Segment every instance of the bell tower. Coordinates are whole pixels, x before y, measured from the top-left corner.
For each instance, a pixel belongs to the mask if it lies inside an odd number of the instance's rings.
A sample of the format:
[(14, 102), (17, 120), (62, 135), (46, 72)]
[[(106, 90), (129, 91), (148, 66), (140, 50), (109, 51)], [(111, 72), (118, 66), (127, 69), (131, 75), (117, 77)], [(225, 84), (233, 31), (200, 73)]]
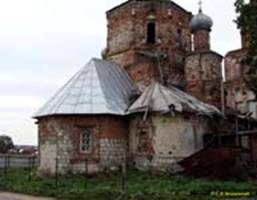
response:
[(108, 35), (107, 40), (107, 49), (106, 53), (107, 59), (115, 62), (122, 66), (128, 73), (138, 86), (142, 89), (150, 83), (153, 79), (164, 84), (172, 84), (181, 87), (185, 86), (184, 79), (184, 66), (185, 56), (191, 49), (191, 35), (189, 25), (190, 20), (193, 15), (173, 2), (169, 0), (130, 0), (108, 11), (107, 12)]
[(191, 19), (190, 26), (191, 30), (193, 39), (193, 48), (191, 52), (186, 59), (185, 69), (186, 83), (186, 91), (204, 102), (214, 105), (219, 108), (223, 107), (222, 106), (221, 86), (222, 80), (222, 68), (221, 64), (223, 57), (210, 49), (210, 34), (213, 23), (212, 19), (208, 16), (203, 13), (200, 4), (199, 12)]

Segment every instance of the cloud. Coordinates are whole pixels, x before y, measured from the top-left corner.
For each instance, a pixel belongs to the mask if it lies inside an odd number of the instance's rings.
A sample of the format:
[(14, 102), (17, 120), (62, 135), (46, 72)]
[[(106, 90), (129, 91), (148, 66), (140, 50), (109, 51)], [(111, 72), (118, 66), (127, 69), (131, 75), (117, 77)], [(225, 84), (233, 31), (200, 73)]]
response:
[(105, 28), (104, 14), (102, 4), (88, 3), (88, 1), (80, 0), (75, 1), (59, 0), (7, 0), (0, 0), (0, 35), (3, 37), (10, 37), (16, 38), (25, 37), (33, 39), (34, 38), (42, 38), (50, 35), (54, 35), (58, 36), (61, 32), (62, 35), (101, 35)]
[(44, 101), (42, 98), (35, 96), (0, 96), (0, 108), (36, 108), (40, 106), (41, 106)]

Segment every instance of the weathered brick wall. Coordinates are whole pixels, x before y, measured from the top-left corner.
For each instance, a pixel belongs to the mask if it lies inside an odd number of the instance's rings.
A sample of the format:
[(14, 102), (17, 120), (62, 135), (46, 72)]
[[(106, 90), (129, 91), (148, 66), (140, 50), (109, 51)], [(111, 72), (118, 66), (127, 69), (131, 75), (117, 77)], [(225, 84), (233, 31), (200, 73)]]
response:
[[(128, 135), (128, 126), (125, 118), (113, 116), (57, 116), (53, 117), (46, 117), (39, 120), (39, 133), (40, 171), (47, 173), (54, 173), (56, 166), (56, 157), (58, 160), (58, 172), (63, 173), (70, 170), (77, 171), (83, 171), (85, 168), (85, 159), (88, 159), (89, 173), (91, 173), (99, 171), (109, 167), (111, 162), (116, 165), (122, 163), (125, 158), (125, 153), (127, 149)], [(79, 149), (79, 133), (81, 127), (93, 127), (93, 136), (92, 151), (89, 153), (82, 153)]]
[[(164, 171), (169, 170), (175, 171), (179, 169), (176, 163), (180, 160), (200, 150), (203, 146), (203, 134), (209, 133), (210, 129), (209, 122), (208, 118), (192, 116), (182, 117), (184, 116), (177, 114), (174, 118), (170, 115), (157, 115), (149, 116), (146, 122), (143, 123), (142, 116), (135, 117), (131, 120), (130, 127), (130, 151), (129, 149), (130, 156), (133, 160), (136, 166), (136, 167), (144, 169), (151, 168)], [(137, 148), (138, 142), (138, 132), (141, 128), (140, 124), (144, 124), (148, 131), (149, 135), (149, 147), (147, 152), (138, 152)]]
[(110, 169), (114, 167), (120, 167), (120, 164), (127, 161), (126, 160), (128, 147), (128, 141), (127, 141), (123, 139), (100, 139), (100, 154), (101, 160), (100, 162), (103, 167), (106, 168)]
[(242, 57), (246, 55), (246, 51), (241, 49), (237, 49), (239, 50), (232, 51), (226, 54), (225, 59), (225, 72), (226, 82), (234, 81), (238, 81), (239, 79), (243, 79), (243, 75), (247, 72), (247, 69), (244, 68), (246, 67), (242, 65), (241, 62)]
[(220, 108), (221, 106), (221, 89), (222, 67), (221, 68), (222, 57), (218, 54), (211, 51), (205, 52), (197, 52), (193, 53), (186, 58), (185, 72), (186, 80), (186, 91), (196, 97), (205, 102), (216, 106)]
[(226, 95), (227, 93), (226, 100), (227, 106), (228, 106), (235, 109), (237, 105), (237, 107), (240, 111), (245, 112), (253, 112), (253, 117), (257, 117), (256, 108), (255, 95), (248, 89), (244, 79), (247, 74), (249, 67), (241, 63), (242, 58), (246, 55), (246, 50), (240, 49), (238, 50), (232, 51), (227, 54), (225, 58), (225, 72), (226, 80), (225, 85)]
[[(131, 1), (107, 12), (108, 29), (107, 48), (107, 58), (117, 63), (124, 67), (135, 82), (146, 85), (149, 83), (149, 79), (160, 79), (159, 71), (156, 59), (151, 59), (146, 56), (143, 58), (139, 51), (157, 51), (165, 53), (168, 57), (162, 61), (162, 66), (166, 68), (169, 82), (176, 84), (182, 84), (184, 69), (184, 62), (185, 52), (191, 51), (191, 34), (189, 28), (189, 22), (192, 15), (172, 2), (171, 1)], [(156, 44), (147, 44), (147, 22), (154, 21), (156, 25)], [(139, 71), (138, 67), (139, 65), (143, 65)], [(145, 62), (141, 62), (142, 58)]]
[(199, 30), (194, 33), (194, 50), (197, 51), (206, 51), (210, 50), (210, 36), (209, 31), (205, 30)]

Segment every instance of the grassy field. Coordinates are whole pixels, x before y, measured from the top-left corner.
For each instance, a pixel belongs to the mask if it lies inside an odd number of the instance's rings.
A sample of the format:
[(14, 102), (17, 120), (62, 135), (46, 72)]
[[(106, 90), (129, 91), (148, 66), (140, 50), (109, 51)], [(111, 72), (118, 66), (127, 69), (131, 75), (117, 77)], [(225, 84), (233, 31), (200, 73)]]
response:
[[(221, 197), (226, 197), (228, 199), (233, 196), (238, 196), (240, 191), (242, 196), (247, 196), (256, 197), (257, 185), (253, 183), (209, 181), (202, 179), (196, 179), (178, 176), (166, 176), (154, 175), (146, 172), (130, 171), (126, 179), (125, 200), (189, 200), (223, 199)], [(35, 172), (30, 179), (28, 170), (8, 170), (6, 177), (3, 169), (0, 173), (0, 190), (5, 191), (11, 191), (21, 193), (45, 196), (53, 197), (64, 200), (115, 200), (121, 199), (122, 178), (120, 173), (114, 173), (98, 175), (99, 176), (88, 177), (86, 183), (83, 175), (77, 175), (62, 177), (58, 177), (58, 182), (57, 186), (55, 177), (43, 177), (37, 176)]]

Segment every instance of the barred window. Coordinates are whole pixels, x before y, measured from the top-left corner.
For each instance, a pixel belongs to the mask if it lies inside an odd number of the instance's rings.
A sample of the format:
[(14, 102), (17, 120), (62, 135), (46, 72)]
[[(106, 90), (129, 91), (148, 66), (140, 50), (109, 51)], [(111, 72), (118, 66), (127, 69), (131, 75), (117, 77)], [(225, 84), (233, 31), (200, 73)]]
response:
[(80, 134), (80, 151), (83, 153), (87, 153), (91, 152), (92, 148), (92, 137), (93, 129), (91, 128), (82, 128)]

